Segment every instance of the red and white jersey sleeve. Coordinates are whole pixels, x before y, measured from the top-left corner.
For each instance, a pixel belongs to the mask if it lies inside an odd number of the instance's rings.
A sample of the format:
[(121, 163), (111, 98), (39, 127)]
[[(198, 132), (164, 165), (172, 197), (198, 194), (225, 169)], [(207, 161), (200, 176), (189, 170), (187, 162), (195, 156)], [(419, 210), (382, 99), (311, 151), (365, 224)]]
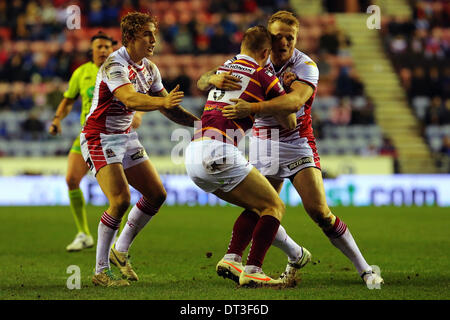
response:
[(100, 68), (97, 77), (91, 109), (82, 132), (95, 133), (116, 134), (129, 133), (132, 120), (135, 111), (128, 108), (114, 96), (114, 92), (119, 88), (125, 85), (132, 85), (136, 92), (144, 94), (158, 93), (164, 89), (162, 82), (160, 73), (156, 65), (144, 57), (140, 65), (135, 64), (129, 56), (125, 47), (121, 47), (110, 55)]

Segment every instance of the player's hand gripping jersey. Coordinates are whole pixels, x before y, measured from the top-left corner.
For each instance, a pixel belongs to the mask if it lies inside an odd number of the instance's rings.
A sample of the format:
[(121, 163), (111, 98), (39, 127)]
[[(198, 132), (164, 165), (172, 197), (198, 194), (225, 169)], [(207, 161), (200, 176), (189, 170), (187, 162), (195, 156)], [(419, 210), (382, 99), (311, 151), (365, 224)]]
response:
[(208, 136), (215, 139), (222, 139), (223, 142), (231, 143), (237, 145), (238, 141), (245, 135), (245, 131), (249, 129), (253, 126), (253, 117), (249, 117), (233, 120), (225, 118), (222, 114), (223, 107), (227, 105), (234, 104), (230, 99), (242, 99), (249, 102), (256, 102), (270, 99), (285, 94), (285, 92), (279, 80), (270, 70), (260, 67), (253, 58), (245, 55), (239, 54), (232, 60), (228, 61), (218, 69), (217, 73), (220, 73), (232, 71), (232, 75), (241, 79), (241, 90), (226, 91), (216, 88), (210, 90), (201, 120), (202, 124), (202, 128), (195, 133), (194, 138), (195, 139), (201, 136)]
[(90, 112), (87, 117), (83, 132), (99, 132), (108, 134), (121, 133), (128, 133), (130, 128), (135, 111), (127, 109), (123, 103), (113, 96), (114, 91), (120, 87), (127, 84), (132, 84), (135, 90), (140, 93), (147, 94), (159, 92), (164, 89), (159, 70), (152, 62), (143, 57), (141, 65), (136, 65), (130, 58), (125, 47), (121, 47), (110, 55), (101, 67), (98, 73)]
[[(314, 91), (310, 98), (300, 109), (297, 113), (297, 124), (296, 128), (292, 130), (286, 129), (280, 126), (275, 118), (268, 115), (256, 115), (253, 131), (253, 136), (251, 148), (251, 153), (257, 153), (257, 156), (251, 156), (252, 162), (264, 175), (281, 178), (285, 178), (291, 176), (303, 168), (313, 166), (320, 168), (320, 159), (316, 148), (315, 139), (313, 132), (311, 114), (311, 107), (316, 94), (319, 75), (318, 69), (316, 65), (308, 56), (294, 48), (293, 56), (279, 69), (276, 71), (270, 59), (265, 67), (273, 72), (282, 81), (284, 72), (293, 72), (296, 76), (296, 81), (301, 81), (311, 86)], [(277, 172), (274, 171), (274, 159), (275, 155), (267, 151), (268, 147), (272, 150), (277, 150)], [(271, 132), (273, 129), (278, 130), (278, 139), (272, 139)]]

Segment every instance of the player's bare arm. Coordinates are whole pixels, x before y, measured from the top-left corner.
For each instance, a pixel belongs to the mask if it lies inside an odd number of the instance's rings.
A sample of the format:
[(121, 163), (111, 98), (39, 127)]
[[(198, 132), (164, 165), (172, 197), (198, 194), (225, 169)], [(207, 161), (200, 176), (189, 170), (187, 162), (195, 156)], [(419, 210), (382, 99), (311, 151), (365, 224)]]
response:
[(282, 127), (287, 129), (292, 130), (296, 128), (297, 124), (297, 120), (296, 113), (291, 113), (287, 115), (279, 114), (273, 116)]
[(139, 128), (142, 122), (142, 115), (145, 113), (141, 111), (139, 111), (135, 113), (133, 117), (131, 126), (134, 130), (135, 129)]
[(236, 104), (224, 107), (223, 114), (226, 118), (233, 119), (242, 118), (254, 113), (270, 115), (277, 115), (282, 114), (287, 115), (291, 113), (296, 113), (312, 95), (314, 92), (313, 88), (309, 85), (303, 82), (295, 81), (290, 85), (291, 91), (290, 93), (266, 101), (250, 103), (240, 99), (235, 100)]
[(225, 72), (218, 74), (216, 74), (218, 67), (203, 74), (197, 82), (197, 86), (200, 90), (205, 91), (210, 90), (213, 86), (226, 91), (230, 91), (237, 90), (241, 89), (241, 85), (238, 83), (242, 81), (238, 78), (232, 75), (232, 72)]
[(63, 99), (59, 105), (58, 106), (55, 115), (49, 128), (49, 133), (52, 135), (56, 135), (60, 133), (61, 133), (61, 121), (71, 112), (75, 99), (67, 98), (63, 98)]
[(114, 96), (124, 104), (127, 108), (138, 111), (151, 111), (158, 110), (162, 108), (169, 109), (177, 107), (181, 102), (184, 95), (183, 91), (178, 91), (180, 85), (178, 85), (169, 93), (163, 97), (150, 96), (136, 92), (132, 84), (126, 84), (114, 91)]
[[(200, 121), (200, 119), (196, 116), (192, 114), (181, 106), (179, 105), (175, 107), (170, 109), (160, 109), (159, 111), (165, 116), (172, 121), (180, 125), (194, 127), (194, 122), (196, 121)], [(164, 97), (168, 95), (168, 92), (164, 88), (160, 93), (159, 91), (159, 96), (160, 96)]]

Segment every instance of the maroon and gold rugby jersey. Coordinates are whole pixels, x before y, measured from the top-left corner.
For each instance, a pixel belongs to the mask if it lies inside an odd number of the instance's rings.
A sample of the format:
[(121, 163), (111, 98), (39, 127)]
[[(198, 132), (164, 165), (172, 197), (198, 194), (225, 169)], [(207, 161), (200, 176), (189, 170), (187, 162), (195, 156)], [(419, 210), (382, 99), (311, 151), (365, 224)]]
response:
[(271, 99), (278, 96), (286, 94), (279, 80), (270, 70), (260, 67), (252, 57), (246, 55), (240, 54), (233, 59), (226, 62), (218, 69), (217, 74), (232, 71), (232, 75), (241, 79), (241, 89), (232, 91), (226, 91), (216, 88), (210, 89), (201, 119), (202, 128), (198, 129), (194, 135), (194, 139), (204, 136), (214, 139), (220, 139), (224, 142), (236, 145), (245, 134), (246, 131), (252, 128), (254, 119), (251, 115), (242, 119), (227, 119), (222, 114), (222, 109), (226, 106), (234, 103), (229, 99), (242, 99), (249, 102), (257, 102)]

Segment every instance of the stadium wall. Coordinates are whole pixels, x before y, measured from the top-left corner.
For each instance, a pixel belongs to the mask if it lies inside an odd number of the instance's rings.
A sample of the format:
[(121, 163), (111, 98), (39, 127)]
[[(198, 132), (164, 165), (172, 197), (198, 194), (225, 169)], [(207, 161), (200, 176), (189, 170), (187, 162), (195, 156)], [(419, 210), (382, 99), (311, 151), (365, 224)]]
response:
[[(372, 174), (376, 175), (381, 174), (385, 175), (393, 173), (393, 161), (391, 157), (387, 156), (356, 156), (348, 155), (344, 156), (332, 155), (321, 156), (321, 165), (323, 169), (328, 175), (335, 176), (343, 174)], [(67, 157), (0, 157), (0, 176), (14, 176), (27, 174), (30, 175), (65, 175), (67, 168)], [(150, 155), (152, 162), (160, 174), (186, 174), (183, 158), (157, 157)]]
[[(342, 175), (337, 178), (324, 180), (327, 199), (330, 206), (380, 206), (384, 205), (405, 206), (450, 206), (450, 175)], [(64, 176), (5, 176), (0, 178), (0, 205), (7, 206), (69, 205), (69, 200)], [(200, 189), (185, 175), (163, 175), (162, 180), (168, 194), (166, 205), (202, 205), (219, 205), (223, 206), (227, 204), (213, 195), (205, 193)], [(94, 177), (88, 176), (82, 180), (81, 187), (87, 201), (95, 205), (105, 205), (107, 201), (97, 183)], [(290, 182), (286, 181), (281, 192), (281, 198), (289, 206), (296, 206), (301, 204), (301, 200)], [(132, 203), (136, 203), (140, 196), (136, 190), (132, 189)]]

